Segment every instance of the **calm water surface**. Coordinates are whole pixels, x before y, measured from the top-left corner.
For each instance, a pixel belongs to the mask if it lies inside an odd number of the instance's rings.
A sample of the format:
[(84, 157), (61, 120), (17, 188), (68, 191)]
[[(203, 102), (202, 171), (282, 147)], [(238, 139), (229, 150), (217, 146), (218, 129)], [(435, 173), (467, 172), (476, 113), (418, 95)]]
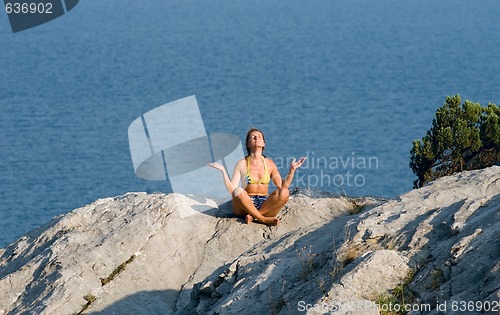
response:
[(328, 0), (296, 1), (152, 1), (136, 2), (85, 0), (64, 16), (44, 25), (19, 33), (11, 33), (6, 14), (0, 14), (0, 248), (35, 227), (47, 222), (54, 216), (84, 205), (98, 198), (120, 195), (130, 191), (170, 191), (168, 183), (146, 182), (135, 177), (130, 157), (127, 134), (128, 125), (141, 114), (167, 102), (196, 94), (207, 132), (231, 132), (243, 138), (249, 126), (258, 126), (266, 132), (267, 155), (284, 164), (282, 174), (286, 172), (285, 160), (293, 156), (308, 155), (309, 161), (297, 176), (295, 184), (340, 193), (394, 197), (411, 189), (414, 177), (408, 166), (411, 141), (422, 137), (430, 126), (436, 108), (442, 105), (447, 95), (457, 94), (485, 105), (489, 102), (500, 104), (500, 65), (498, 54), (500, 46), (499, 1), (332, 1)]

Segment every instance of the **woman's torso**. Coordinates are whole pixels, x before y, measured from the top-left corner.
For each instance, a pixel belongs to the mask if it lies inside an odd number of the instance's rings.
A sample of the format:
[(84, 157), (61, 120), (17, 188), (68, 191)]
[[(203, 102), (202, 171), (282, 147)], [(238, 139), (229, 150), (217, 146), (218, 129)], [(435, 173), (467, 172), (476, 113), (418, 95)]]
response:
[(252, 160), (249, 156), (245, 158), (245, 168), (242, 173), (242, 183), (245, 190), (247, 191), (248, 195), (268, 195), (268, 188), (270, 180), (270, 166), (266, 158), (262, 157), (262, 160)]

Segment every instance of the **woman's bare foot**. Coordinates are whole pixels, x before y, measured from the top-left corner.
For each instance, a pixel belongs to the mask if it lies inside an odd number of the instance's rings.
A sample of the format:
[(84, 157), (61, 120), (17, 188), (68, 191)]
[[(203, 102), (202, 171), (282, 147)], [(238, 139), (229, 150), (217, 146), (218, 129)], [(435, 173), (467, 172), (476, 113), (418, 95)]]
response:
[(279, 219), (276, 217), (264, 217), (264, 221), (259, 220), (254, 218), (249, 214), (248, 213), (245, 217), (245, 223), (248, 224), (254, 221), (263, 223), (267, 225), (273, 226), (277, 226), (279, 223)]
[(245, 223), (247, 224), (251, 223), (254, 219), (250, 214), (247, 214), (245, 217)]
[(279, 219), (276, 217), (269, 217), (264, 218), (266, 219), (263, 223), (267, 225), (276, 226), (279, 224)]

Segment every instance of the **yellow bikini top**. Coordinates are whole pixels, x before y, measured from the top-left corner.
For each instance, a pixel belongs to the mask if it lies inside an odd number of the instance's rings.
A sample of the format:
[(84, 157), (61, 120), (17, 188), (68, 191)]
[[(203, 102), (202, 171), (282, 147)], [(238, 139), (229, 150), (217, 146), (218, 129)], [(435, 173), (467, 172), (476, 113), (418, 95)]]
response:
[(248, 156), (247, 159), (247, 171), (245, 177), (247, 184), (269, 184), (270, 180), (270, 175), (267, 169), (264, 156), (262, 159), (264, 166), (264, 175), (260, 180), (256, 180), (250, 177), (250, 156)]

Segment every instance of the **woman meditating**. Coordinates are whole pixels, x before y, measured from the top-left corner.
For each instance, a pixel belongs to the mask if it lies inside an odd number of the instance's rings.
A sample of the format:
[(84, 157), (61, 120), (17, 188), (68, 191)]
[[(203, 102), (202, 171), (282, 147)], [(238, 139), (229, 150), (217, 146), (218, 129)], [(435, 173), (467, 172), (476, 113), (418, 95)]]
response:
[[(278, 225), (279, 220), (276, 216), (289, 199), (289, 187), (292, 182), (295, 170), (303, 164), (306, 158), (303, 157), (297, 161), (293, 158), (288, 175), (283, 180), (274, 162), (263, 155), (265, 147), (265, 138), (263, 132), (256, 128), (253, 128), (248, 131), (246, 138), (247, 157), (236, 163), (231, 180), (223, 165), (216, 163), (209, 163), (208, 165), (218, 170), (222, 173), (225, 186), (232, 195), (233, 214), (240, 216), (245, 216), (245, 221), (247, 224), (253, 221), (254, 219), (267, 225)], [(268, 195), (268, 188), (271, 180), (277, 189)], [(238, 185), (241, 181), (241, 187)]]

